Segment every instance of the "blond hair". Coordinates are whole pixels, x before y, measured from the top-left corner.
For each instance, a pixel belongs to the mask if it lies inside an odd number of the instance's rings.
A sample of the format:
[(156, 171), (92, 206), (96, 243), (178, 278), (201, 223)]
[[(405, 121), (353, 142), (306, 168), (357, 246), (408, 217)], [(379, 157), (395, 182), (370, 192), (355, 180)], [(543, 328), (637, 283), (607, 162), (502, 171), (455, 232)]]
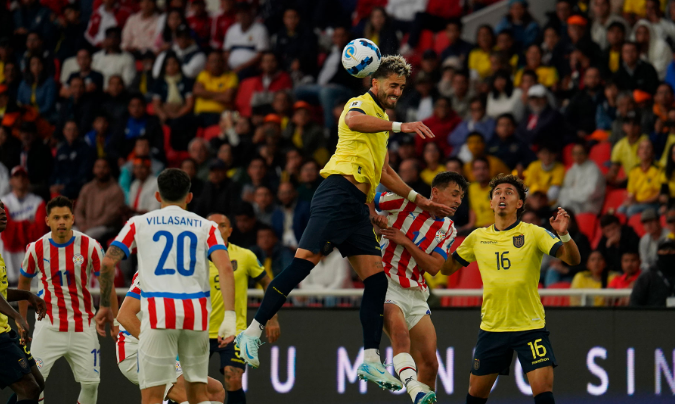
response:
[(413, 67), (408, 63), (404, 57), (400, 55), (389, 55), (382, 58), (378, 69), (373, 73), (372, 78), (378, 79), (387, 77), (391, 74), (394, 73), (399, 76), (404, 76), (408, 78), (410, 75)]

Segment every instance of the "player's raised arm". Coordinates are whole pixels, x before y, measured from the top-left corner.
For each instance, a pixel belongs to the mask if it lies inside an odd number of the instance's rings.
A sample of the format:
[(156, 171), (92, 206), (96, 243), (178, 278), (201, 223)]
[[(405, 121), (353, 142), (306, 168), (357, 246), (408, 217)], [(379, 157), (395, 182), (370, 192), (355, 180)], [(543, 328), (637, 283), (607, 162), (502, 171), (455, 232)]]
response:
[(228, 344), (233, 340), (236, 330), (236, 315), (234, 310), (235, 296), (235, 292), (234, 288), (235, 284), (233, 270), (229, 256), (226, 250), (215, 250), (211, 255), (211, 259), (219, 273), (219, 279), (225, 312), (223, 321), (219, 329), (219, 333), (218, 338), (220, 347)]
[(435, 252), (428, 254), (421, 249), (400, 230), (392, 227), (388, 227), (381, 232), (383, 236), (395, 243), (404, 247), (411, 255), (421, 269), (434, 276), (439, 272), (446, 260), (439, 253)]
[(568, 229), (570, 218), (569, 214), (563, 209), (559, 207), (556, 215), (550, 218), (550, 223), (552, 227), (557, 233), (563, 243), (561, 247), (557, 250), (556, 257), (571, 266), (579, 265), (581, 261), (581, 256), (578, 248), (574, 240), (569, 236)]
[(393, 122), (376, 117), (368, 115), (362, 112), (355, 110), (351, 110), (346, 115), (344, 121), (351, 131), (366, 133), (374, 133), (386, 131), (402, 132), (407, 133), (416, 133), (423, 139), (436, 137), (433, 133), (426, 125), (419, 121), (406, 123)]

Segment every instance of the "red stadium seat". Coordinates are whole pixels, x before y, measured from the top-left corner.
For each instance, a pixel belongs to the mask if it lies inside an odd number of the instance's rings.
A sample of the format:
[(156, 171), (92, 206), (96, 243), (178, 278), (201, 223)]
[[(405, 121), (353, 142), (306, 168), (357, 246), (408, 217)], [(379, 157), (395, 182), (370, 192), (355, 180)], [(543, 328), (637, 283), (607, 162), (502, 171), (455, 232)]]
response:
[[(569, 296), (545, 296), (541, 298), (543, 306), (554, 307), (568, 307), (570, 304), (570, 300)], [(547, 289), (566, 289), (570, 288), (571, 284), (570, 282), (560, 282), (549, 285)]]
[[(448, 281), (448, 285), (447, 283), (448, 288), (457, 288), (459, 281), (460, 276), (460, 272), (457, 272), (449, 276)], [(465, 238), (464, 236), (460, 236), (455, 239), (450, 248), (450, 252), (454, 252), (458, 248)], [(441, 299), (443, 303), (446, 299), (449, 303), (446, 306), (450, 305), (451, 301), (449, 297), (445, 297)]]
[(607, 190), (607, 191), (603, 207), (602, 214), (606, 214), (610, 212), (615, 212), (621, 205), (625, 200), (627, 196), (627, 190), (623, 189), (614, 189), (612, 190)]
[(237, 110), (242, 116), (249, 117), (251, 116), (251, 101), (255, 86), (257, 82), (257, 78), (248, 78), (241, 82), (238, 89), (235, 100), (235, 106)]
[(171, 140), (171, 131), (169, 126), (163, 124), (164, 143), (166, 158), (167, 156), (168, 167), (172, 168), (175, 167), (179, 167), (181, 162), (185, 159), (189, 157), (188, 151), (176, 151), (172, 148), (170, 138)]
[(562, 152), (562, 161), (564, 165), (567, 170), (572, 166), (574, 162), (573, 163), (572, 151), (575, 144), (569, 144), (564, 147), (564, 148)]
[(628, 226), (632, 227), (640, 238), (645, 234), (645, 231), (643, 225), (641, 221), (641, 213), (637, 213), (629, 218), (627, 224)]
[(208, 141), (216, 137), (220, 134), (220, 129), (219, 125), (214, 125), (204, 129), (202, 136), (206, 141)]
[(588, 158), (595, 162), (604, 175), (608, 172), (609, 168), (609, 163), (611, 155), (611, 144), (608, 142), (601, 142), (592, 147)]
[(661, 228), (667, 228), (667, 219), (665, 214), (660, 217)]
[(434, 51), (438, 54), (438, 58), (442, 52), (449, 46), (449, 40), (446, 34), (445, 30), (442, 30), (437, 33), (434, 38), (434, 42), (433, 47)]
[(577, 215), (576, 216), (576, 221), (578, 225), (580, 231), (587, 237), (589, 241), (593, 241), (596, 231), (599, 226), (599, 222), (596, 215), (592, 213), (582, 213)]

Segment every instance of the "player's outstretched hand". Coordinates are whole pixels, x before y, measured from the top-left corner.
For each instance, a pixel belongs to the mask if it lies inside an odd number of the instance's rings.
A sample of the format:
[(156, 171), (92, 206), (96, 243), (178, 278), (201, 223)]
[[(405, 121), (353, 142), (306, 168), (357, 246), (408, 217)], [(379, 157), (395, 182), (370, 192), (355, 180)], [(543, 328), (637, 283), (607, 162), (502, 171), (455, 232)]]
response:
[(105, 328), (108, 324), (111, 332), (111, 336), (115, 339), (113, 325), (113, 319), (114, 321), (113, 313), (110, 307), (100, 307), (95, 317), (96, 325), (96, 330), (100, 336), (105, 337), (106, 335)]
[(35, 309), (38, 321), (42, 320), (46, 314), (46, 305), (45, 301), (41, 298), (34, 294), (32, 294), (28, 300), (29, 304)]
[(408, 239), (404, 233), (400, 229), (389, 227), (382, 230), (381, 233), (384, 237), (393, 242), (399, 245), (403, 245)]
[(275, 317), (266, 323), (265, 329), (267, 341), (270, 343), (273, 343), (277, 341), (280, 335), (280, 328), (278, 320)]
[(570, 220), (570, 216), (565, 210), (558, 206), (558, 210), (556, 214), (550, 218), (550, 224), (554, 231), (556, 231), (558, 235), (564, 235), (568, 233), (568, 228)]
[(415, 122), (403, 123), (401, 127), (401, 132), (406, 133), (415, 133), (419, 135), (422, 139), (435, 138), (434, 134), (426, 125), (419, 121)]
[(433, 202), (430, 199), (426, 198), (419, 194), (416, 200), (416, 205), (421, 208), (439, 217), (445, 217), (450, 216), (453, 212), (451, 208), (445, 205)]

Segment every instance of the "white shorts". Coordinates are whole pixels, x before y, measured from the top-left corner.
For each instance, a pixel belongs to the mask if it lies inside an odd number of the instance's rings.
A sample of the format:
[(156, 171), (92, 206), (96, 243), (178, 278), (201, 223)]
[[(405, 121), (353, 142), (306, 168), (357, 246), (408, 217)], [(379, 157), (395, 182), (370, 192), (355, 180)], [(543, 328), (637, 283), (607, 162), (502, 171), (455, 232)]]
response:
[(409, 331), (426, 315), (431, 314), (427, 301), (430, 294), (428, 288), (424, 291), (417, 289), (402, 288), (398, 283), (388, 277), (388, 288), (385, 303), (394, 304), (400, 308), (404, 316)]
[(76, 382), (100, 382), (101, 356), (99, 340), (94, 326), (85, 326), (83, 332), (61, 332), (54, 330), (48, 322), (43, 321), (36, 323), (31, 346), (31, 352), (41, 373), (46, 380), (54, 363), (61, 357), (65, 357), (71, 368)]
[[(133, 353), (135, 354), (129, 356), (122, 361), (118, 363), (118, 367), (123, 375), (131, 382), (135, 385), (139, 386), (139, 381), (138, 374), (139, 370), (137, 357), (137, 353)], [(177, 379), (183, 374), (181, 365), (178, 360), (175, 362), (176, 378)], [(170, 383), (166, 385), (164, 395), (164, 399), (166, 399), (168, 393), (171, 389), (175, 383)]]
[(203, 331), (158, 329), (150, 329), (147, 319), (142, 322), (141, 331), (139, 339), (138, 362), (139, 367), (138, 374), (139, 387), (142, 389), (176, 383), (176, 358), (178, 353), (184, 377), (187, 382), (195, 382), (208, 383), (209, 345), (209, 331)]

